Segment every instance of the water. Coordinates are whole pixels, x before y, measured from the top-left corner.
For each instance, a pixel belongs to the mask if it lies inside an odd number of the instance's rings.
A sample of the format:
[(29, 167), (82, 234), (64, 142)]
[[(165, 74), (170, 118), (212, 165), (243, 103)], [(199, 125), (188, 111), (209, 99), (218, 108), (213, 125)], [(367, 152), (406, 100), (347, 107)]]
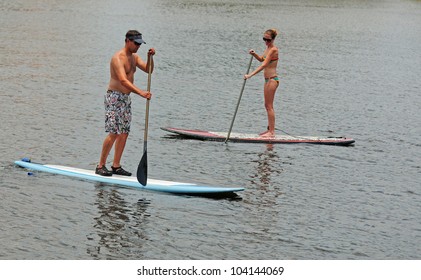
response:
[[(185, 0), (135, 1), (40, 1), (1, 1), (1, 101), (0, 218), (0, 259), (420, 259), (421, 233), (421, 129), (419, 124), (421, 77), (421, 1), (415, 1), (241, 1), (189, 1)], [(103, 138), (103, 97), (109, 77), (109, 59), (114, 52), (123, 46), (125, 32), (132, 28), (140, 29), (147, 43), (138, 51), (144, 59), (149, 46), (156, 48), (156, 70), (153, 75), (148, 146), (149, 174), (151, 178), (229, 186), (242, 186), (247, 189), (234, 199), (215, 199), (169, 195), (98, 184), (49, 174), (35, 173), (31, 177), (12, 162), (26, 156), (37, 162), (52, 163), (93, 169), (97, 163)], [(281, 80), (276, 99), (277, 127), (291, 134), (348, 136), (357, 140), (354, 147), (299, 145), (224, 144), (171, 138), (159, 127), (168, 126), (228, 131), (249, 59), (248, 49), (263, 52), (262, 32), (271, 27), (279, 28), (280, 34), (276, 42), (280, 48), (279, 72)], [(237, 132), (261, 132), (267, 126), (262, 97), (263, 76), (258, 75), (247, 82), (234, 127)], [(145, 101), (133, 95), (134, 120), (122, 164), (134, 172), (142, 155)], [(136, 83), (146, 89), (146, 75), (137, 72)]]

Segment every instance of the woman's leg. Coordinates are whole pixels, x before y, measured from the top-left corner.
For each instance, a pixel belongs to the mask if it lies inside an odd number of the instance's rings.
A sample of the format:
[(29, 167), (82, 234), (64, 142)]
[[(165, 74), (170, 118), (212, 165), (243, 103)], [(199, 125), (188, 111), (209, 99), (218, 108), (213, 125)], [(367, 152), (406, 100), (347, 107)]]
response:
[(275, 94), (276, 90), (278, 86), (278, 82), (272, 79), (270, 79), (266, 84), (265, 82), (264, 91), (264, 100), (265, 108), (267, 112), (268, 122), (268, 132), (262, 135), (263, 136), (274, 136), (275, 134), (275, 112), (273, 106)]

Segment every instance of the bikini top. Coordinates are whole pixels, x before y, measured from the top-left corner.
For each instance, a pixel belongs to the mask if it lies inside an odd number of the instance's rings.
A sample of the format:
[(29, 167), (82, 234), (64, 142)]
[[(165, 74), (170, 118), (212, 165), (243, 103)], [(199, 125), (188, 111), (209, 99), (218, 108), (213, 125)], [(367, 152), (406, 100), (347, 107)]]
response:
[[(280, 58), (277, 57), (272, 59), (271, 60), (269, 63), (273, 63), (271, 62), (276, 61)], [(266, 58), (266, 56), (263, 56), (263, 60), (267, 59)]]

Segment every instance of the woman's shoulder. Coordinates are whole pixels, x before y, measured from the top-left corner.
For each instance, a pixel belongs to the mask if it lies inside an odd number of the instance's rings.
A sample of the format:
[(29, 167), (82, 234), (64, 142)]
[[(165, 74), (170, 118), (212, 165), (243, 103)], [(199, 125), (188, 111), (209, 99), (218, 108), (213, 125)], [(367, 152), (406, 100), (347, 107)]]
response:
[(278, 47), (274, 46), (268, 51), (271, 53), (278, 53)]
[(267, 56), (272, 58), (272, 60), (275, 59), (279, 58), (278, 57), (278, 49), (277, 47), (273, 47), (267, 51)]

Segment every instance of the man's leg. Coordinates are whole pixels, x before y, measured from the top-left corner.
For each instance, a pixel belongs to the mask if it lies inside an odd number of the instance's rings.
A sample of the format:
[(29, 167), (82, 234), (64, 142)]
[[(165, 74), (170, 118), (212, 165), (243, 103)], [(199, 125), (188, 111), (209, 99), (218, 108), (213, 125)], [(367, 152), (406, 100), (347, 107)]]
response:
[(114, 155), (113, 164), (112, 166), (116, 168), (121, 167), (121, 163), (120, 163), (124, 150), (128, 136), (128, 133), (122, 133), (117, 136), (115, 142), (115, 151)]
[(100, 168), (105, 165), (109, 154), (117, 137), (117, 134), (109, 133), (105, 139), (103, 143), (100, 159), (98, 166)]

